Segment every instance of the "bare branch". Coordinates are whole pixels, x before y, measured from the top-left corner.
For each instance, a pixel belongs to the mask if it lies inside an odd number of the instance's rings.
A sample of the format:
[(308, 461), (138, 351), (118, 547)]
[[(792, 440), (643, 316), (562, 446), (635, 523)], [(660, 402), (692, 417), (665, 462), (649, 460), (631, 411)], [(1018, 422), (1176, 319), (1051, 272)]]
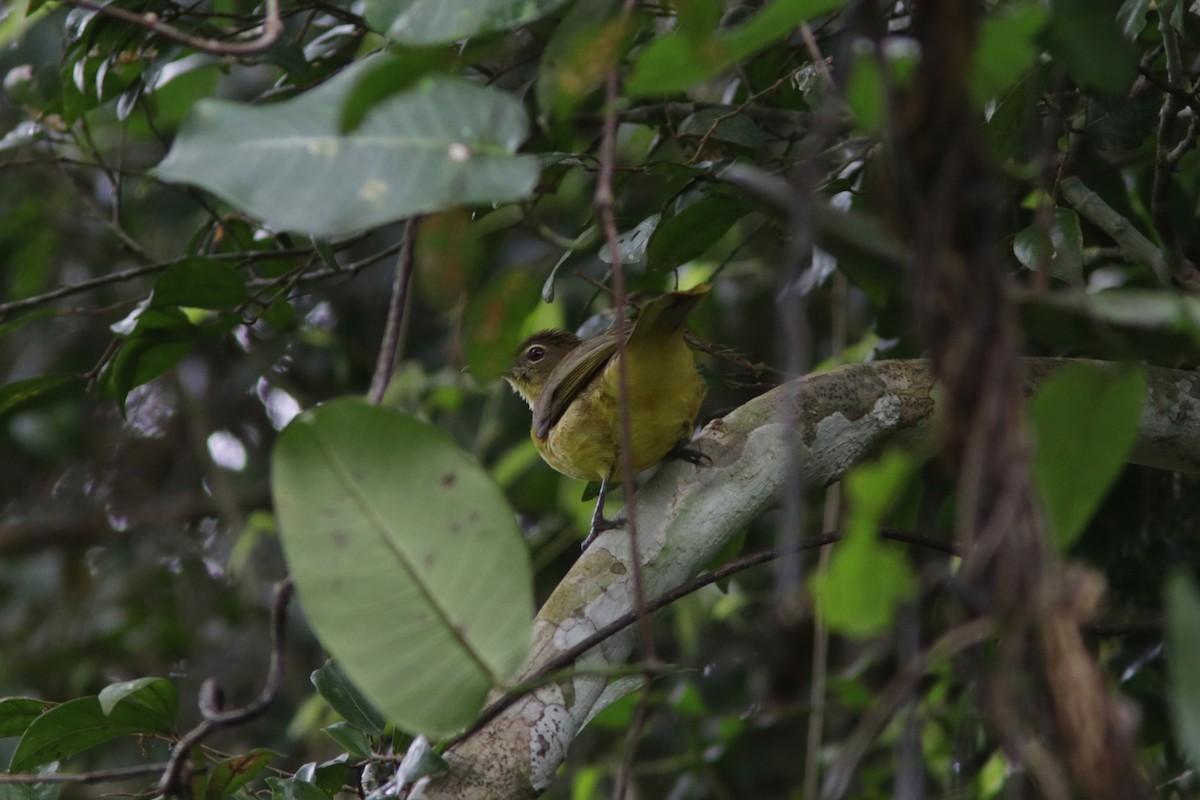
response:
[(414, 245), (421, 219), (419, 215), (408, 220), (402, 245), (397, 258), (396, 272), (385, 330), (368, 395), (369, 402), (377, 405), (382, 401), (394, 369), (402, 335), (404, 314), (407, 303), (412, 274)]
[(208, 38), (194, 36), (164, 22), (154, 12), (139, 13), (97, 0), (63, 0), (64, 4), (96, 11), (144, 29), (196, 50), (220, 56), (245, 56), (259, 54), (271, 48), (283, 33), (283, 25), (279, 8), (279, 0), (266, 0), (266, 9), (261, 34), (252, 40), (231, 42), (222, 39)]
[(1106, 233), (1118, 246), (1126, 259), (1135, 264), (1144, 264), (1152, 271), (1159, 283), (1165, 286), (1170, 284), (1170, 273), (1161, 249), (1145, 236), (1127, 219), (1113, 209), (1079, 179), (1075, 177), (1067, 177), (1060, 182), (1059, 187), (1063, 196), (1079, 213)]

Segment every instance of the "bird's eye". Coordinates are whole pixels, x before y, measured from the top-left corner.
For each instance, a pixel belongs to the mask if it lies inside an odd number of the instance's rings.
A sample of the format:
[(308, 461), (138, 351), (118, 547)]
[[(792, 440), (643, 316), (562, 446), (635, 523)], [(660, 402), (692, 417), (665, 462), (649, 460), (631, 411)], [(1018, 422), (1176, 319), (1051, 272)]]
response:
[(527, 357), (530, 362), (537, 362), (543, 359), (546, 353), (543, 347), (534, 345), (527, 350)]

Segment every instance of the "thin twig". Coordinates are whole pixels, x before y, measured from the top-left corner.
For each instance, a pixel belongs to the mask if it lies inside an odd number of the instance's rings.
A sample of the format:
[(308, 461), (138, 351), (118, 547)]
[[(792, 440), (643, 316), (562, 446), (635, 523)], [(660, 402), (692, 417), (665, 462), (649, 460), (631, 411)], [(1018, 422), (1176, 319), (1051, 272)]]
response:
[[(1171, 156), (1173, 134), (1176, 121), (1183, 104), (1176, 92), (1166, 92), (1161, 109), (1157, 134), (1156, 155), (1151, 198), (1151, 212), (1162, 243), (1168, 271), (1173, 274), (1179, 274), (1183, 258), (1181, 246), (1168, 210), (1168, 193), (1174, 166)], [(1168, 19), (1169, 13), (1161, 4), (1158, 10), (1160, 30), (1163, 42), (1168, 84), (1187, 91), (1177, 33)]]
[(0, 774), (0, 785), (9, 784), (27, 785), (34, 784), (91, 784), (117, 782), (132, 778), (160, 774), (167, 766), (166, 762), (137, 765), (79, 773), (63, 773), (42, 775), (34, 774), (20, 774), (4, 773)]
[(708, 128), (696, 144), (693, 154), (684, 164), (690, 165), (699, 160), (703, 153), (708, 141), (715, 133), (721, 122), (742, 114), (758, 100), (774, 91), (781, 85), (789, 80), (790, 76), (785, 75), (760, 91), (749, 95), (742, 103), (726, 112), (714, 117)]
[[(67, 285), (33, 296), (0, 304), (0, 321), (4, 320), (8, 314), (44, 305), (61, 298), (112, 284), (124, 282), (163, 271), (180, 261), (179, 258), (151, 263), (126, 269)], [(310, 248), (290, 248), (284, 249), (245, 252), (226, 254), (211, 254), (204, 257), (223, 261), (230, 260), (239, 260), (249, 263), (259, 260), (273, 259), (299, 255), (309, 252)]]
[[(625, 488), (625, 518), (630, 547), (631, 574), (641, 643), (648, 682), (659, 663), (647, 609), (638, 537), (636, 507), (633, 489), (636, 478), (633, 460), (631, 411), (629, 400), (629, 371), (626, 358), (629, 323), (627, 316), (628, 297), (614, 214), (613, 177), (616, 157), (617, 109), (619, 82), (617, 65), (613, 64), (607, 69), (605, 77), (605, 108), (600, 149), (600, 165), (594, 197), (594, 204), (606, 241), (610, 257), (614, 300), (617, 311), (615, 360), (618, 382), (619, 457), (622, 482)], [(639, 706), (629, 733), (625, 761), (631, 763), (645, 710)], [(624, 0), (620, 20), (625, 21), (632, 12), (636, 0)], [(628, 784), (623, 778), (619, 783), (617, 800), (622, 800)]]
[[(590, 650), (646, 616), (638, 608), (622, 615), (544, 663), (516, 687), (486, 708), (469, 728), (446, 743), (447, 749), (475, 734), (526, 694), (533, 687), (541, 686), (546, 676), (568, 667)], [(821, 548), (841, 540), (842, 533), (829, 532), (788, 546), (779, 546), (743, 556), (716, 569), (704, 572), (649, 601), (645, 610), (646, 614), (652, 614), (694, 592), (746, 570), (769, 562), (793, 552)], [(951, 556), (959, 555), (954, 544), (942, 538), (923, 535), (885, 527), (880, 533), (880, 538), (933, 549)]]
[[(626, 500), (624, 510), (631, 551), (631, 565), (636, 607), (640, 613), (645, 614), (646, 602), (638, 539), (636, 511), (633, 489), (636, 477), (633, 461), (629, 399), (629, 371), (625, 356), (628, 325), (627, 313), (628, 297), (614, 214), (613, 176), (616, 156), (617, 108), (620, 78), (615, 64), (606, 71), (605, 84), (606, 105), (600, 149), (600, 166), (594, 197), (594, 204), (609, 250), (612, 272), (613, 297), (617, 312), (615, 360), (618, 380), (618, 407), (621, 477), (625, 488)], [(641, 642), (646, 663), (654, 665), (657, 661), (652, 633), (648, 624), (641, 626)], [(629, 17), (636, 0), (626, 0), (621, 11), (622, 20)]]
[(904, 666), (879, 696), (841, 748), (837, 758), (828, 771), (820, 797), (824, 800), (834, 800), (843, 796), (859, 763), (870, 745), (883, 730), (888, 722), (908, 697), (913, 688), (929, 669), (958, 653), (982, 643), (995, 634), (995, 622), (989, 617), (982, 617), (963, 624), (947, 632), (916, 658)]
[(385, 329), (368, 395), (369, 402), (375, 405), (380, 404), (392, 377), (399, 348), (412, 273), (414, 245), (421, 218), (415, 215), (407, 223), (404, 238), (397, 258), (396, 271)]
[(1072, 176), (1063, 179), (1058, 185), (1064, 199), (1085, 218), (1105, 232), (1118, 246), (1126, 258), (1133, 263), (1146, 265), (1163, 286), (1170, 285), (1170, 274), (1161, 249), (1134, 227), (1130, 221), (1112, 208), (1098, 195), (1077, 178)]
[(247, 706), (229, 711), (223, 710), (220, 686), (211, 678), (203, 683), (200, 690), (199, 705), (203, 719), (197, 726), (180, 738), (173, 749), (159, 784), (159, 791), (165, 796), (183, 796), (186, 782), (182, 779), (192, 749), (216, 730), (250, 721), (265, 712), (275, 700), (282, 686), (286, 640), (286, 613), (293, 589), (292, 579), (286, 578), (276, 583), (272, 608), (270, 661), (264, 686), (258, 697)]
[(650, 684), (649, 679), (643, 685), (631, 719), (627, 736), (627, 745), (623, 754), (617, 776), (616, 785), (614, 796), (616, 800), (625, 800), (628, 791), (632, 783), (633, 768), (636, 752), (635, 745), (645, 726), (648, 715)]
[(139, 13), (97, 0), (63, 0), (63, 4), (99, 12), (146, 30), (199, 51), (222, 56), (243, 56), (259, 54), (271, 48), (279, 38), (284, 28), (280, 15), (279, 0), (266, 0), (266, 9), (262, 24), (262, 33), (254, 39), (240, 42), (229, 42), (218, 39), (194, 36), (162, 21), (157, 13)]
[[(810, 798), (816, 797), (819, 786), (820, 766), (819, 756), (823, 735), (828, 654), (829, 632), (821, 614), (814, 612), (813, 627), (812, 678), (810, 690), (810, 710), (806, 736), (803, 797)], [(847, 280), (840, 271), (833, 275), (830, 304), (831, 318), (831, 356), (837, 357), (845, 350), (847, 335)], [(841, 526), (841, 483), (835, 483), (826, 489), (824, 529), (837, 531)], [(828, 569), (831, 552), (830, 548), (822, 548), (818, 559), (817, 574), (822, 576)], [(806, 43), (811, 39), (811, 33), (805, 23)], [(811, 43), (815, 49), (815, 40)]]

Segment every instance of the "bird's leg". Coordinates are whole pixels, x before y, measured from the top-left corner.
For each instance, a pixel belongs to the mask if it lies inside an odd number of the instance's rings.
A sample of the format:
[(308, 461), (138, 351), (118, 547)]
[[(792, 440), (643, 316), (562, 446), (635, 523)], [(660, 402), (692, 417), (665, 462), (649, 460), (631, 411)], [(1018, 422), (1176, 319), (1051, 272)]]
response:
[(620, 527), (625, 524), (625, 520), (621, 518), (610, 520), (604, 518), (603, 511), (612, 471), (610, 470), (609, 475), (602, 479), (592, 520), (589, 533), (582, 544), (581, 549), (586, 549), (599, 534), (608, 530)]

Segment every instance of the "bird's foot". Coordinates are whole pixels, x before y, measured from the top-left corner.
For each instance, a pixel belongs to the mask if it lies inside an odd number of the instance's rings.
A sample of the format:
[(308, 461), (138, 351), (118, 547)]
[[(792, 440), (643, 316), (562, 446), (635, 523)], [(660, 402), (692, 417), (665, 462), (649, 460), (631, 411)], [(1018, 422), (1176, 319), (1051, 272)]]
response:
[(699, 467), (704, 467), (711, 466), (713, 462), (711, 457), (699, 450), (679, 443), (666, 454), (665, 459), (682, 460)]
[(581, 550), (586, 550), (589, 545), (602, 533), (606, 531), (622, 527), (627, 523), (623, 517), (610, 520), (602, 517), (598, 517), (593, 519), (590, 532), (581, 545)]

